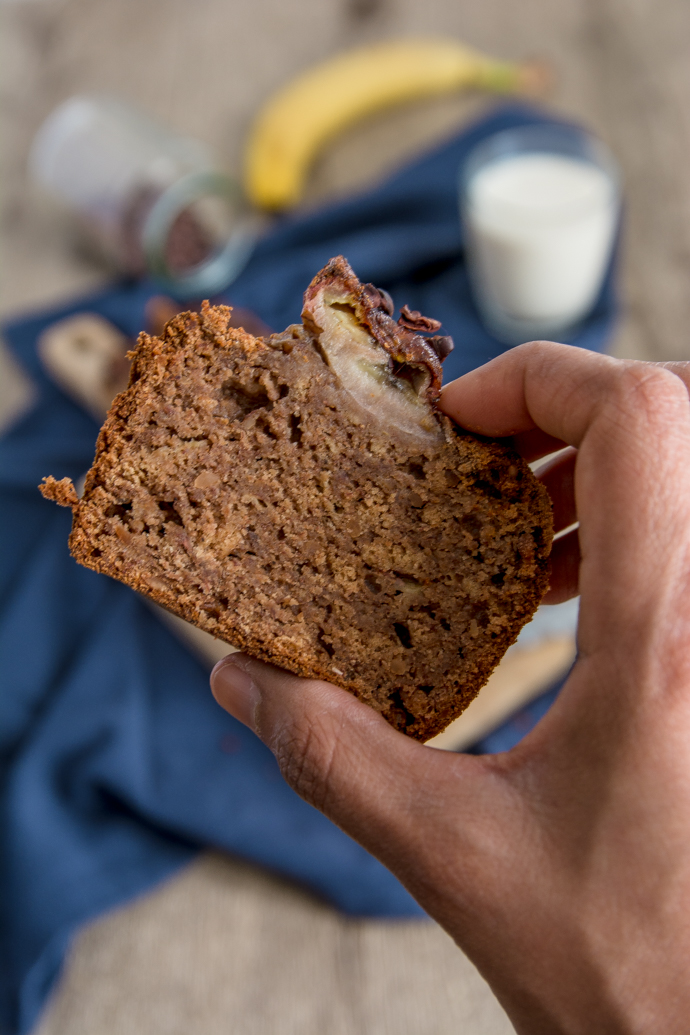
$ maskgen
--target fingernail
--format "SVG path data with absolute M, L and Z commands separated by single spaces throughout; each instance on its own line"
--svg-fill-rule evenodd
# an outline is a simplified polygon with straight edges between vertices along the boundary
M 260 691 L 247 670 L 250 659 L 242 655 L 231 655 L 218 662 L 211 673 L 210 679 L 212 692 L 218 703 L 236 719 L 255 731 L 256 725 L 256 711 L 261 699 Z

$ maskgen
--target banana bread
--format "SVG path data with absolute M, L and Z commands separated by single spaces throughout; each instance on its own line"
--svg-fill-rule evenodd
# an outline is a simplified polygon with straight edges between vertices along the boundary
M 338 256 L 317 275 L 306 292 L 302 323 L 261 339 L 229 325 L 229 308 L 204 306 L 202 312 L 176 315 L 158 338 L 142 334 L 134 354 L 128 388 L 116 398 L 103 427 L 81 500 L 68 480 L 44 479 L 43 495 L 74 509 L 70 548 L 78 562 L 116 578 L 230 644 L 302 676 L 326 679 L 355 693 L 400 730 L 422 741 L 438 733 L 469 704 L 538 604 L 547 587 L 552 528 L 549 498 L 524 461 L 507 445 L 463 432 L 435 408 L 441 382 L 441 359 L 451 345 L 436 322 L 404 307 L 396 323 L 387 293 L 359 282 L 345 260 Z

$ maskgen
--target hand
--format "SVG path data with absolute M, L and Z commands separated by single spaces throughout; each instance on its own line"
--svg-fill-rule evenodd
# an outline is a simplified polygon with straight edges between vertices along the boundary
M 551 600 L 581 593 L 577 662 L 559 698 L 541 723 L 512 752 L 491 756 L 452 754 L 426 747 L 393 730 L 378 714 L 330 683 L 303 680 L 237 653 L 218 664 L 211 679 L 219 704 L 254 729 L 275 753 L 288 783 L 388 866 L 479 967 L 521 1034 L 683 1032 L 690 1027 L 690 406 L 690 364 L 655 365 L 623 362 L 552 343 L 530 343 L 508 353 L 444 388 L 441 407 L 462 426 L 485 435 L 510 437 L 529 461 L 570 445 L 542 475 L 553 497 L 557 530 L 579 519 L 579 531 L 567 534 L 554 544 Z

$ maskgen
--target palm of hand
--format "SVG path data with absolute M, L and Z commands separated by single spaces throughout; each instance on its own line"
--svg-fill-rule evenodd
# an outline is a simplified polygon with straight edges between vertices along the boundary
M 569 445 L 541 474 L 553 498 L 556 530 L 580 523 L 554 543 L 551 601 L 581 593 L 578 660 L 555 706 L 523 743 L 505 755 L 477 757 L 443 753 L 408 740 L 359 702 L 329 684 L 305 681 L 235 654 L 214 672 L 213 689 L 220 703 L 253 727 L 273 749 L 291 785 L 382 860 L 456 940 L 486 976 L 520 1032 L 683 1032 L 690 1014 L 690 698 L 690 404 L 690 364 L 631 364 L 548 343 L 531 343 L 446 386 L 441 405 L 460 425 L 483 434 L 509 437 L 529 461 Z

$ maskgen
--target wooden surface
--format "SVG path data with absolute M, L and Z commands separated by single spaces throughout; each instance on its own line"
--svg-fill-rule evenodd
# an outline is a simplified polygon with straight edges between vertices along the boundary
M 408 33 L 450 33 L 506 59 L 543 55 L 556 65 L 560 82 L 551 102 L 558 110 L 583 120 L 604 136 L 621 163 L 626 190 L 623 278 L 625 314 L 614 346 L 618 354 L 639 358 L 690 358 L 690 114 L 690 4 L 683 0 L 482 0 L 254 0 L 250 5 L 210 0 L 2 0 L 1 173 L 3 184 L 1 314 L 6 315 L 80 292 L 105 280 L 109 274 L 73 250 L 69 224 L 29 190 L 24 174 L 28 145 L 36 128 L 56 103 L 77 91 L 112 91 L 130 98 L 174 126 L 208 141 L 231 167 L 238 168 L 244 133 L 259 102 L 275 87 L 314 60 L 361 41 Z M 92 925 L 78 937 L 64 980 L 41 1026 L 40 1035 L 188 1034 L 272 1035 L 276 1033 L 394 1035 L 500 1035 L 511 1027 L 477 974 L 436 925 L 349 922 L 284 883 L 219 856 L 207 856 L 162 889 Z M 329 150 L 312 174 L 310 202 L 376 179 L 408 154 L 448 132 L 485 103 L 477 98 L 453 98 L 400 110 L 353 130 Z M 6 357 L 0 355 L 0 415 L 6 422 L 25 405 L 32 388 Z

